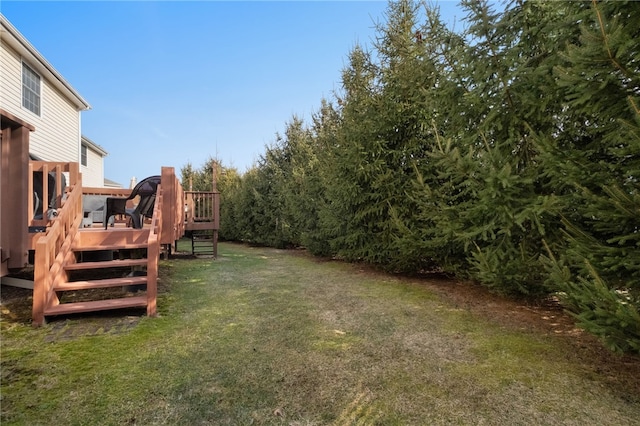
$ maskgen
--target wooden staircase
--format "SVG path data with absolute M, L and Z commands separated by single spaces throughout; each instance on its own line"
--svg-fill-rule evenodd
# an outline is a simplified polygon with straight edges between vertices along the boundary
M 158 263 L 162 246 L 168 250 L 187 230 L 206 231 L 214 239 L 205 241 L 216 256 L 219 203 L 219 197 L 214 180 L 214 191 L 185 193 L 172 167 L 162 167 L 161 182 L 157 189 L 153 215 L 150 223 L 145 223 L 142 229 L 127 228 L 120 224 L 107 228 L 83 228 L 83 195 L 94 195 L 127 197 L 131 191 L 99 188 L 83 188 L 78 163 L 60 163 L 32 162 L 28 171 L 41 171 L 43 176 L 48 176 L 49 170 L 55 170 L 58 182 L 62 173 L 69 174 L 69 184 L 64 193 L 62 188 L 55 189 L 58 199 L 57 218 L 36 222 L 30 219 L 29 225 L 45 228 L 44 232 L 30 234 L 29 246 L 35 253 L 34 265 L 33 322 L 35 326 L 43 325 L 48 316 L 127 308 L 146 308 L 147 316 L 155 316 L 157 311 L 157 293 Z M 144 292 L 125 291 L 130 287 L 143 288 Z M 33 182 L 29 182 L 29 193 L 33 192 Z M 101 253 L 106 256 L 96 258 L 95 253 Z M 185 205 L 190 208 L 185 216 Z
M 148 316 L 156 316 L 157 275 L 160 246 L 159 236 L 162 229 L 162 205 L 163 201 L 162 186 L 158 187 L 153 217 L 150 224 L 145 224 L 142 230 L 117 226 L 108 228 L 82 228 L 82 187 L 77 183 L 68 194 L 68 198 L 53 223 L 37 241 L 35 247 L 33 317 L 33 325 L 42 325 L 49 316 L 128 308 L 146 308 Z M 125 289 L 133 286 L 144 287 L 144 294 L 134 293 Z
M 145 308 L 148 302 L 146 295 L 134 296 L 123 290 L 127 287 L 140 286 L 146 288 L 148 279 L 146 270 L 148 262 L 146 255 L 149 230 L 136 230 L 129 228 L 121 229 L 80 229 L 71 248 L 72 255 L 62 266 L 64 280 L 54 281 L 52 289 L 54 293 L 53 299 L 43 312 L 45 316 L 68 314 L 126 308 Z M 75 302 L 64 302 L 65 299 L 73 299 L 72 292 L 77 294 L 83 291 L 118 287 L 123 289 L 119 298 L 114 298 Z M 107 258 L 118 256 L 113 260 L 84 260 L 91 257 L 97 253 Z M 145 253 L 143 258 L 131 258 L 131 253 Z M 59 298 L 59 294 L 66 295 Z M 136 275 L 130 276 L 133 271 Z
M 214 239 L 214 234 L 213 230 L 192 230 L 191 233 L 191 237 L 192 255 L 198 256 L 199 255 L 205 255 L 216 256 L 216 251 L 215 247 L 216 243 Z

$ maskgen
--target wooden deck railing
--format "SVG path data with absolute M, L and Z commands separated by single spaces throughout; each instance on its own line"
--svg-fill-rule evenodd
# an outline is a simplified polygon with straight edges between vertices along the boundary
M 158 262 L 160 254 L 160 237 L 163 232 L 163 218 L 164 196 L 162 184 L 157 189 L 156 197 L 147 246 L 147 316 L 155 316 L 157 313 L 157 290 L 158 268 Z
M 87 187 L 83 187 L 83 195 L 96 195 L 112 197 L 128 197 L 131 193 L 132 189 L 118 188 L 103 188 Z
M 67 186 L 74 186 L 79 181 L 80 175 L 78 163 L 60 162 L 29 161 L 29 175 L 28 194 L 34 194 L 34 187 L 41 186 L 42 190 L 41 198 L 39 201 L 40 206 L 34 206 L 34 195 L 28 196 L 28 223 L 30 227 L 46 227 L 50 222 L 51 217 L 48 217 L 48 212 L 50 208 L 57 209 L 61 208 L 64 200 L 65 190 L 62 183 L 66 181 Z M 55 188 L 49 188 L 49 176 L 51 173 L 55 179 Z M 41 173 L 41 182 L 34 182 L 34 173 Z M 50 206 L 50 201 L 55 194 L 55 206 Z M 54 194 L 50 194 L 53 189 Z
M 219 211 L 219 192 L 214 191 L 206 192 L 185 191 L 185 220 L 187 229 L 197 229 L 200 222 L 213 223 L 213 229 L 219 229 L 219 215 L 215 213 Z
M 52 290 L 54 283 L 58 280 L 62 281 L 66 280 L 65 272 L 62 267 L 65 257 L 72 255 L 71 247 L 81 225 L 83 215 L 82 210 L 82 194 L 81 175 L 76 172 L 71 189 L 56 218 L 51 221 L 51 225 L 46 230 L 37 240 L 35 247 L 33 307 L 33 318 L 34 324 L 42 324 L 44 320 L 44 310 L 46 306 L 58 304 L 56 294 Z
M 184 201 L 183 189 L 176 175 L 173 167 L 162 167 L 161 182 L 163 189 L 163 194 L 162 233 L 160 236 L 160 244 L 167 245 L 173 244 L 183 236 L 185 228 L 183 215 L 184 207 Z

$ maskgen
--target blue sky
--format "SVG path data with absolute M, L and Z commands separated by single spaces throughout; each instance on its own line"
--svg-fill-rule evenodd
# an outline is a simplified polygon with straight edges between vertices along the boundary
M 198 168 L 210 157 L 218 157 L 226 167 L 236 167 L 241 173 L 247 170 L 284 129 L 294 114 L 309 122 L 323 98 L 332 100 L 334 91 L 340 91 L 340 76 L 349 52 L 356 44 L 371 48 L 376 33 L 375 22 L 383 22 L 387 1 L 284 1 L 225 2 L 221 1 L 122 1 L 100 2 L 92 1 L 42 2 L 1 0 L 0 11 L 93 107 L 82 114 L 82 133 L 109 152 L 105 160 L 105 177 L 127 186 L 132 175 L 139 179 L 159 173 L 161 166 L 173 166 L 178 174 L 187 162 Z M 461 18 L 454 2 L 438 2 L 443 13 Z

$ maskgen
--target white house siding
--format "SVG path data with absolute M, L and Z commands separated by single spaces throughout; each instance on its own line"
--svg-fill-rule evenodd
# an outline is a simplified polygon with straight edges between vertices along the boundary
M 34 126 L 36 130 L 30 134 L 30 153 L 46 161 L 68 161 L 79 162 L 80 132 L 80 113 L 75 105 L 48 81 L 45 76 L 39 73 L 41 80 L 41 112 L 39 116 L 22 107 L 22 57 L 6 43 L 2 43 L 0 61 L 0 107 Z M 34 64 L 25 61 L 32 69 L 37 69 Z
M 104 187 L 103 156 L 99 153 L 87 146 L 87 166 L 81 166 L 83 186 L 89 187 L 100 188 Z
M 50 87 L 45 81 L 41 103 L 41 119 L 33 123 L 37 130 L 31 134 L 30 145 L 30 152 L 47 161 L 56 161 L 79 162 L 80 132 L 80 114 L 72 103 L 63 97 L 55 88 Z
M 21 61 L 20 57 L 17 53 L 4 43 L 0 43 L 0 107 L 13 115 L 22 119 L 27 122 L 32 122 L 34 115 L 21 107 Z

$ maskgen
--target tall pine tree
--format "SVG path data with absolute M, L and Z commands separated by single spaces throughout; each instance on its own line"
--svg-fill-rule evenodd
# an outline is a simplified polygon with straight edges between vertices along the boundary
M 539 137 L 545 153 L 546 173 L 558 183 L 559 194 L 563 204 L 561 214 L 566 230 L 566 244 L 549 248 L 547 263 L 551 272 L 549 285 L 561 291 L 563 303 L 575 313 L 581 325 L 602 338 L 612 349 L 640 351 L 640 47 L 640 9 L 635 2 L 593 2 L 589 4 L 572 4 L 571 21 L 580 32 L 579 39 L 568 45 L 562 55 L 565 62 L 554 69 L 565 98 L 562 124 L 557 133 Z

